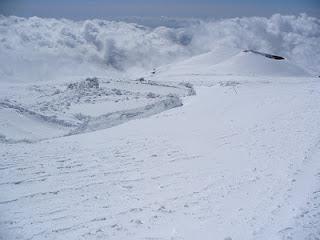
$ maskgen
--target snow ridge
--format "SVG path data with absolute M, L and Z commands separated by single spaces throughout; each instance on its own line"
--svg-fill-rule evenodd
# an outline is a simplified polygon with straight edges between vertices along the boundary
M 122 111 L 114 112 L 97 117 L 91 117 L 88 119 L 80 126 L 73 131 L 72 131 L 67 135 L 72 135 L 87 132 L 95 131 L 103 129 L 112 127 L 131 120 L 148 117 L 173 108 L 183 106 L 181 99 L 177 96 L 173 95 L 172 96 L 168 96 L 168 98 L 152 104 L 149 104 L 145 106 L 140 108 L 132 109 L 126 111 Z

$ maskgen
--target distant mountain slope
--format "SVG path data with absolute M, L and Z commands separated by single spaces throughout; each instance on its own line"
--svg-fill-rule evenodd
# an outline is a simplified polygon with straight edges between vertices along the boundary
M 166 65 L 161 67 L 157 70 L 155 72 L 159 74 L 170 75 L 180 75 L 197 74 L 204 73 L 207 69 L 213 65 L 217 64 L 228 59 L 233 56 L 239 53 L 239 49 L 229 48 L 218 48 L 203 54 L 197 55 L 182 61 L 172 64 Z
M 265 56 L 259 53 L 253 52 L 240 52 L 240 53 L 232 57 L 227 60 L 213 66 L 207 70 L 211 73 L 225 75 L 230 75 L 269 76 L 276 76 L 283 77 L 296 76 L 294 77 L 303 76 L 311 76 L 308 72 L 302 68 L 294 64 L 288 60 L 284 59 L 282 61 L 278 61 Z
M 252 50 L 247 50 L 243 51 L 239 49 L 232 49 L 220 48 L 213 51 L 190 58 L 181 62 L 161 67 L 158 71 L 154 71 L 159 74 L 158 79 L 162 76 L 196 75 L 227 75 L 250 76 L 269 76 L 288 77 L 292 76 L 299 77 L 306 77 L 311 76 L 305 69 L 280 56 L 260 52 Z

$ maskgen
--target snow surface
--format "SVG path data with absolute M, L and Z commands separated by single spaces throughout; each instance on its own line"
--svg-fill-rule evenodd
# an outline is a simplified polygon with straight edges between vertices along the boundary
M 190 59 L 166 66 L 162 67 L 157 71 L 161 77 L 167 76 L 196 75 L 225 75 L 248 76 L 256 76 L 295 77 L 306 77 L 311 75 L 304 69 L 286 59 L 278 61 L 266 57 L 256 53 L 239 51 L 235 49 L 227 49 L 229 50 L 221 49 L 213 51 L 190 58 Z
M 229 240 L 256 239 L 315 240 L 320 238 L 320 136 L 319 131 L 320 109 L 320 80 L 314 75 L 319 73 L 319 50 L 315 47 L 319 41 L 320 27 L 319 20 L 306 15 L 294 16 L 275 15 L 270 18 L 246 18 L 203 21 L 185 20 L 176 27 L 150 27 L 129 23 L 100 20 L 75 21 L 35 18 L 0 17 L 0 240 L 19 239 L 205 239 Z M 285 60 L 278 61 L 253 53 L 244 53 L 245 48 L 285 56 Z
M 210 68 L 210 72 L 222 75 L 227 75 L 229 74 L 234 75 L 238 75 L 269 76 L 288 77 L 292 76 L 296 77 L 305 76 L 310 76 L 307 72 L 301 68 L 293 64 L 286 60 L 276 61 L 273 59 L 268 58 L 264 56 L 249 52 L 248 53 L 242 52 L 235 56 Z
M 88 85 L 88 80 L 93 78 L 89 78 L 76 82 L 57 84 L 52 83 L 38 84 L 31 84 L 27 86 L 18 87 L 14 84 L 5 84 L 6 89 L 0 98 L 0 141 L 7 142 L 15 142 L 24 141 L 31 142 L 78 133 L 86 131 L 94 131 L 103 128 L 111 127 L 133 119 L 145 117 L 182 105 L 181 101 L 179 97 L 188 96 L 194 94 L 192 85 L 171 83 L 170 85 L 162 83 L 158 83 L 141 79 L 129 81 L 118 81 L 110 79 L 97 78 L 98 86 L 92 86 Z

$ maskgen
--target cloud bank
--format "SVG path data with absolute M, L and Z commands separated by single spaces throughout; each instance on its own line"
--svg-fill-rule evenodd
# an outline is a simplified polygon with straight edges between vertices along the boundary
M 108 75 L 112 76 L 147 70 L 184 59 L 219 48 L 227 48 L 250 49 L 282 55 L 314 74 L 320 75 L 320 20 L 303 14 L 298 16 L 284 16 L 277 14 L 269 18 L 259 17 L 225 19 L 217 21 L 213 20 L 184 20 L 182 25 L 176 19 L 177 27 L 172 26 L 168 27 L 163 26 L 153 27 L 144 26 L 142 18 L 141 25 L 117 21 L 96 20 L 76 21 L 61 19 L 47 19 L 35 17 L 28 18 L 10 17 L 0 16 L 0 77 L 1 81 L 15 80 L 19 81 L 57 79 L 62 77 L 84 75 Z

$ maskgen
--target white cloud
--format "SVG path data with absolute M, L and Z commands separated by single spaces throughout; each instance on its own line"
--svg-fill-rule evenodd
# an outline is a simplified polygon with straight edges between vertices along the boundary
M 215 21 L 192 21 L 188 24 L 184 23 L 182 28 L 172 28 L 164 27 L 150 28 L 134 24 L 101 20 L 94 20 L 78 21 L 36 18 L 0 17 L 0 75 L 2 80 L 13 78 L 17 79 L 30 77 L 34 79 L 53 78 L 67 75 L 97 75 L 120 71 L 125 72 L 133 68 L 149 69 L 161 65 L 184 59 L 188 57 L 218 48 L 235 47 L 241 49 L 253 49 L 285 56 L 315 74 L 320 74 L 320 49 L 318 45 L 320 41 L 320 20 L 306 15 L 292 16 L 274 15 L 270 18 L 255 17 L 245 18 L 238 18 Z

